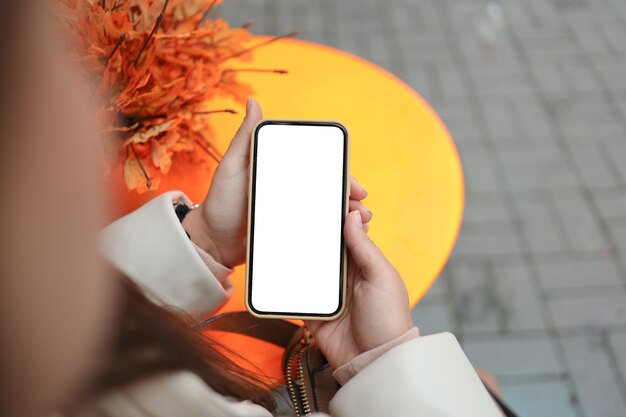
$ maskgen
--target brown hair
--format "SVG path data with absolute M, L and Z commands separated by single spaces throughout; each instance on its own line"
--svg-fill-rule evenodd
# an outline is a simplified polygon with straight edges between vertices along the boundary
M 117 333 L 111 349 L 89 398 L 103 392 L 156 374 L 178 370 L 188 370 L 199 376 L 216 392 L 242 400 L 250 400 L 272 411 L 277 406 L 269 393 L 269 381 L 260 374 L 254 373 L 243 368 L 224 353 L 228 352 L 236 354 L 200 330 L 190 317 L 179 311 L 158 306 L 147 297 L 142 290 L 127 277 L 119 275 L 122 288 L 121 313 L 119 317 Z

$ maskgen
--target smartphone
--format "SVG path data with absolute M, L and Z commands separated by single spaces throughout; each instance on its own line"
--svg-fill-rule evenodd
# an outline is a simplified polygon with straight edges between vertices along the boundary
M 331 121 L 261 120 L 253 130 L 251 141 L 245 304 L 249 312 L 258 317 L 330 320 L 340 316 L 345 306 L 346 286 L 346 253 L 342 228 L 348 211 L 349 186 L 349 137 L 347 129 L 340 123 Z

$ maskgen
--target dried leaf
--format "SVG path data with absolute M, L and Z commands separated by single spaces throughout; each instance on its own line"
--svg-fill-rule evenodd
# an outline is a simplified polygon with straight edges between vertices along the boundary
M 151 127 L 144 131 L 138 132 L 125 141 L 124 144 L 126 146 L 132 143 L 144 143 L 155 136 L 165 131 L 172 125 L 173 121 L 169 120 L 167 122 Z
M 238 81 L 233 71 L 224 72 L 223 60 L 245 50 L 252 36 L 245 28 L 232 28 L 222 19 L 206 19 L 207 10 L 220 4 L 222 0 L 169 0 L 167 9 L 163 10 L 165 0 L 121 0 L 117 1 L 71 0 L 57 0 L 57 11 L 74 49 L 67 58 L 80 63 L 93 85 L 92 90 L 102 104 L 101 113 L 106 124 L 105 132 L 112 136 L 111 143 L 117 138 L 122 147 L 133 145 L 140 159 L 136 160 L 132 153 L 114 152 L 122 165 L 127 188 L 141 192 L 147 191 L 146 174 L 152 179 L 152 189 L 157 188 L 162 176 L 168 173 L 173 163 L 190 164 L 212 160 L 202 146 L 210 146 L 213 137 L 208 122 L 211 117 L 195 115 L 210 108 L 210 101 L 218 95 L 229 95 L 242 102 L 254 92 L 249 86 Z M 244 61 L 252 58 L 249 52 L 236 58 Z M 157 18 L 163 12 L 163 18 L 157 26 Z

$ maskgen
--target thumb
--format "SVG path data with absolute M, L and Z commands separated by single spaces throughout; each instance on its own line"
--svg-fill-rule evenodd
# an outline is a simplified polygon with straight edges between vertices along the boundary
M 393 267 L 385 257 L 383 253 L 369 237 L 363 229 L 361 216 L 359 210 L 354 210 L 347 216 L 344 228 L 344 234 L 346 245 L 356 265 L 360 268 L 366 280 L 373 279 L 382 274 L 386 274 L 394 270 Z
M 262 111 L 258 102 L 252 98 L 248 98 L 246 106 L 246 114 L 238 130 L 232 140 L 224 156 L 224 161 L 230 160 L 237 161 L 237 163 L 244 162 L 247 166 L 250 147 L 250 141 L 252 130 L 256 124 L 262 119 Z

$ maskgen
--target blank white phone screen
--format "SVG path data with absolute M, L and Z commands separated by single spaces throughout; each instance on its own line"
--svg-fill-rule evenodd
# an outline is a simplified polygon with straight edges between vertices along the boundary
M 265 124 L 257 130 L 252 191 L 252 214 L 249 271 L 251 275 L 248 300 L 253 310 L 261 314 L 276 313 L 302 315 L 331 315 L 341 308 L 342 231 L 344 209 L 344 157 L 346 137 L 343 129 L 332 125 L 309 125 Z

